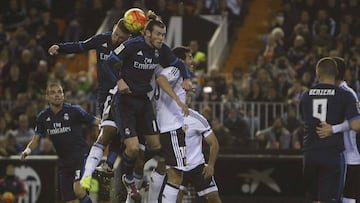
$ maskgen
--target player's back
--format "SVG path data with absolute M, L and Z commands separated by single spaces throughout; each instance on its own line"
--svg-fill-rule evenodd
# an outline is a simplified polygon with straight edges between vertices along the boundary
M 342 123 L 345 119 L 350 120 L 358 115 L 355 103 L 355 100 L 350 93 L 336 86 L 328 84 L 318 84 L 307 91 L 303 94 L 300 105 L 302 118 L 304 122 L 304 129 L 305 133 L 304 137 L 303 146 L 304 151 L 315 149 L 321 149 L 326 148 L 340 151 L 344 151 L 343 134 L 341 133 L 337 133 L 325 138 L 320 138 L 316 133 L 316 127 L 323 121 L 333 125 L 336 124 Z

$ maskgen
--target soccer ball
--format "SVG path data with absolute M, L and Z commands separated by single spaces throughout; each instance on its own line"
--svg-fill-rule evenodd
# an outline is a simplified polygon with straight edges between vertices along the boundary
M 4 192 L 2 195 L 2 201 L 5 203 L 13 203 L 15 199 L 15 197 L 13 193 L 11 192 Z
M 127 29 L 132 33 L 136 33 L 142 30 L 144 27 L 147 21 L 147 19 L 146 15 L 144 11 L 138 8 L 132 8 L 128 10 L 127 10 L 124 15 L 124 24 Z

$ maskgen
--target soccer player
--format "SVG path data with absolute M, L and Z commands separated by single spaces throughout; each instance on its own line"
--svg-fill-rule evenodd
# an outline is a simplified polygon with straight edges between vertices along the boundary
M 181 86 L 183 79 L 180 74 L 180 72 L 176 67 L 170 66 L 163 69 L 157 69 L 155 73 L 157 84 L 155 88 L 153 99 L 155 101 L 156 117 L 160 133 L 160 138 L 166 166 L 167 182 L 164 188 L 162 197 L 162 202 L 175 202 L 180 185 L 182 181 L 183 170 L 185 169 L 186 161 L 186 156 L 185 133 L 183 130 L 184 120 L 184 113 L 179 103 L 185 103 L 186 99 L 186 92 Z M 157 202 L 162 184 L 165 176 L 161 174 L 161 169 L 152 171 L 150 178 L 148 202 Z M 190 48 L 184 47 L 177 47 L 173 49 L 174 55 L 180 59 L 185 64 L 189 67 L 193 66 L 193 59 Z M 164 91 L 164 83 L 169 83 L 176 95 L 175 99 Z
M 51 46 L 48 51 L 51 55 L 58 54 L 58 52 L 69 53 L 80 53 L 95 49 L 97 56 L 98 95 L 97 97 L 98 105 L 98 110 L 103 117 L 103 111 L 105 104 L 111 102 L 111 97 L 108 91 L 115 86 L 118 79 L 118 70 L 114 70 L 110 67 L 106 65 L 106 61 L 112 50 L 120 44 L 129 38 L 131 34 L 125 27 L 123 18 L 122 20 L 121 18 L 113 28 L 112 32 L 107 32 L 95 35 L 85 41 L 61 43 Z M 110 143 L 109 152 L 106 161 L 99 169 L 108 173 L 112 172 L 113 165 L 117 157 L 121 141 L 120 140 L 120 136 L 116 136 L 117 131 L 117 127 L 114 122 L 102 122 L 98 138 L 92 147 L 85 167 L 84 179 L 81 181 L 83 188 L 90 189 L 91 176 L 102 158 L 105 147 Z
M 343 133 L 336 133 L 325 138 L 320 138 L 316 132 L 316 128 L 322 122 L 326 122 L 330 124 L 337 124 L 342 122 L 347 119 L 352 130 L 360 131 L 360 115 L 357 107 L 355 98 L 350 93 L 335 85 L 335 79 L 338 72 L 337 68 L 337 64 L 331 57 L 324 57 L 317 62 L 316 69 L 316 76 L 320 84 L 318 84 L 308 90 L 302 95 L 300 103 L 300 111 L 304 125 L 305 132 L 303 144 L 304 162 L 304 171 L 305 187 L 309 192 L 314 202 L 340 202 L 343 185 L 343 179 L 345 166 L 345 162 L 343 152 L 344 148 L 343 137 Z
M 326 123 L 322 124 L 322 126 L 318 128 L 317 132 L 320 136 L 325 137 L 330 135 L 333 133 L 344 132 L 344 140 L 345 150 L 344 152 L 346 164 L 347 164 L 346 171 L 345 185 L 343 193 L 342 203 L 354 203 L 358 200 L 360 200 L 360 192 L 359 190 L 360 184 L 359 180 L 360 176 L 360 155 L 357 143 L 358 143 L 357 136 L 356 132 L 350 129 L 348 121 L 345 120 L 342 124 L 332 126 Z M 346 69 L 346 65 L 344 59 L 340 57 L 332 57 L 337 63 L 337 67 L 339 72 L 337 78 L 336 82 L 339 87 L 345 90 L 350 92 L 357 101 L 358 102 L 357 96 L 355 92 L 352 88 L 347 85 L 346 81 L 344 81 L 344 76 Z
M 67 103 L 64 103 L 64 94 L 62 86 L 58 83 L 54 82 L 49 82 L 46 89 L 46 99 L 49 103 L 49 107 L 40 112 L 37 118 L 36 123 L 35 133 L 32 139 L 28 144 L 25 150 L 21 154 L 21 160 L 23 160 L 38 146 L 39 142 L 42 137 L 49 136 L 55 147 L 59 160 L 58 158 L 60 189 L 62 198 L 65 202 L 70 203 L 77 202 L 77 198 L 82 203 L 90 203 L 92 202 L 85 190 L 80 187 L 80 179 L 82 174 L 81 170 L 86 156 L 89 151 L 89 147 L 86 142 L 83 136 L 83 124 L 98 126 L 99 122 L 97 118 L 88 113 L 78 106 Z
M 121 132 L 124 136 L 124 141 L 126 148 L 122 156 L 120 167 L 124 173 L 123 178 L 123 182 L 131 196 L 138 201 L 141 199 L 139 192 L 135 185 L 133 174 L 135 161 L 139 152 L 139 141 L 138 136 L 144 136 L 149 147 L 155 157 L 161 157 L 161 147 L 158 128 L 153 109 L 152 104 L 147 95 L 152 89 L 150 82 L 155 69 L 159 64 L 165 67 L 172 65 L 178 68 L 184 80 L 182 86 L 186 89 L 192 89 L 190 74 L 186 66 L 177 58 L 174 55 L 169 47 L 163 43 L 166 30 L 165 25 L 154 17 L 150 16 L 144 30 L 144 36 L 133 38 L 126 41 L 116 48 L 108 59 L 110 66 L 116 66 L 120 61 L 122 64 L 120 74 L 120 79 L 117 83 L 120 94 L 119 108 L 119 112 L 121 116 Z M 171 97 L 175 99 L 177 95 L 171 94 Z
M 186 187 L 189 183 L 194 187 L 199 197 L 205 197 L 208 203 L 222 203 L 218 193 L 218 189 L 214 179 L 214 168 L 219 149 L 219 144 L 217 139 L 208 122 L 201 114 L 194 110 L 190 109 L 189 116 L 185 117 L 185 123 L 184 127 L 185 131 L 186 153 L 187 164 L 183 175 L 183 179 L 182 186 Z M 205 163 L 205 159 L 202 151 L 202 147 L 203 139 L 209 145 L 210 149 L 208 161 L 209 162 Z M 183 194 L 183 190 L 180 190 L 177 201 L 178 203 L 182 203 Z

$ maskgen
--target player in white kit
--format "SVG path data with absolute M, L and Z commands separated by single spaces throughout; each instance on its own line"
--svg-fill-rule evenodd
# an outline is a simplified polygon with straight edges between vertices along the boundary
M 182 202 L 183 193 L 183 189 L 190 184 L 194 187 L 199 197 L 205 197 L 208 203 L 221 203 L 221 199 L 220 199 L 217 186 L 214 179 L 214 168 L 219 149 L 218 141 L 207 120 L 198 112 L 194 110 L 190 109 L 189 112 L 189 116 L 185 117 L 185 123 L 184 130 L 185 128 L 186 152 L 187 164 L 184 171 L 183 178 L 182 189 L 179 193 L 177 201 L 178 203 Z M 203 152 L 202 147 L 203 139 L 210 147 L 209 158 L 206 164 L 205 159 Z
M 327 136 L 329 132 L 332 133 L 343 132 L 344 136 L 344 143 L 345 149 L 344 154 L 347 167 L 342 203 L 354 203 L 358 200 L 360 200 L 360 190 L 358 189 L 360 186 L 360 155 L 357 143 L 357 133 L 349 128 L 349 124 L 346 120 L 342 123 L 337 125 L 332 126 L 328 124 L 323 124 L 322 128 L 318 129 L 321 135 Z M 337 78 L 337 82 L 340 87 L 352 93 L 352 94 L 357 100 L 357 95 L 353 89 L 347 85 L 346 81 L 344 81 L 344 75 L 346 68 L 346 66 L 343 58 L 337 57 L 332 57 L 337 63 L 339 73 Z

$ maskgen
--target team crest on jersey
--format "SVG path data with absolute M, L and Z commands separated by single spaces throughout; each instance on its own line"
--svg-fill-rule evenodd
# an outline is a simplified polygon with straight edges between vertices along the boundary
M 130 135 L 130 129 L 129 128 L 125 128 L 125 135 Z
M 70 114 L 66 113 L 64 115 L 64 120 L 69 120 L 69 115 Z
M 159 52 L 156 48 L 155 50 L 155 54 L 154 54 L 157 59 L 159 56 Z

